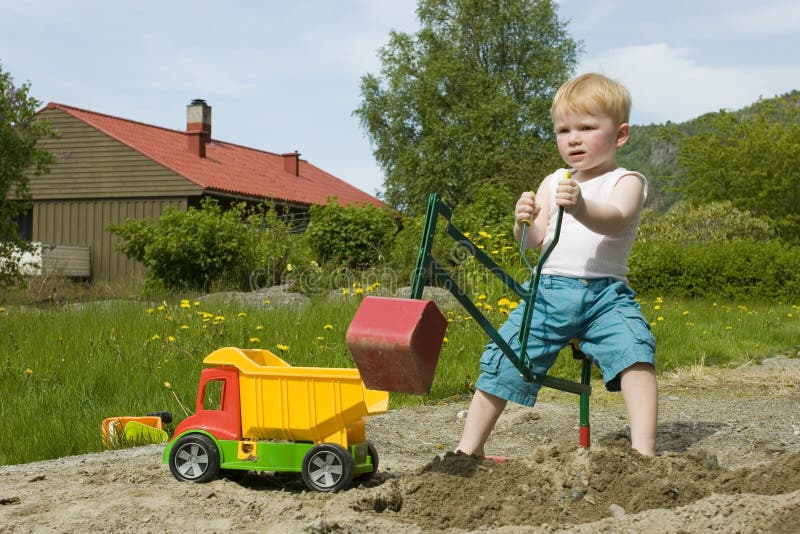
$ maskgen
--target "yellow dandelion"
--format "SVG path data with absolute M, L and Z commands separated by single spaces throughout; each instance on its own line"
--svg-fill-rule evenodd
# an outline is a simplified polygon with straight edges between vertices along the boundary
M 793 316 L 793 314 L 791 313 L 787 313 L 787 318 L 792 318 Z
M 0 313 L 4 313 L 6 312 L 6 308 L 4 307 L 0 307 Z
M 264 330 L 264 326 L 260 325 L 258 325 L 254 328 L 258 331 Z
M 509 299 L 504 297 L 504 298 L 499 299 L 497 303 L 498 306 L 506 306 L 510 305 L 511 301 Z
M 286 351 L 290 348 L 286 345 L 282 344 L 276 344 L 276 348 L 280 350 L 281 351 Z
M 655 305 L 654 308 L 654 310 L 660 310 L 661 308 L 661 306 L 659 305 Z
M 152 308 L 148 308 L 147 311 L 148 314 L 153 314 L 155 310 Z
M 151 338 L 152 341 L 159 340 L 161 339 L 159 334 L 154 334 Z
M 324 336 L 318 336 L 317 335 L 316 340 L 321 341 L 325 340 Z
M 349 293 L 349 289 L 347 288 L 342 288 L 341 293 L 343 295 L 348 295 Z
M 163 311 L 167 308 L 166 307 L 165 305 L 159 305 L 157 309 L 159 310 L 157 311 Z
M 24 370 L 24 374 L 29 376 L 33 374 L 33 370 L 31 368 L 27 368 Z
M 191 307 L 189 300 L 185 299 L 183 300 L 181 300 L 180 305 L 181 308 L 187 309 Z
M 257 337 L 250 337 L 249 340 L 249 342 L 253 343 L 257 343 L 261 340 Z
M 471 235 L 471 233 L 469 232 L 465 232 L 462 234 L 466 237 L 470 237 Z
M 200 306 L 200 302 L 199 300 L 195 300 L 193 303 L 193 304 L 195 307 L 199 307 Z
M 184 324 L 185 325 L 181 325 L 180 328 L 182 330 L 188 330 L 190 327 L 189 326 Z
M 167 341 L 171 343 L 174 342 L 175 342 L 176 338 L 175 337 L 170 335 L 170 336 L 167 337 Z
M 492 237 L 491 234 L 488 233 L 484 231 L 479 231 L 479 235 L 482 237 L 486 238 L 490 238 Z
M 693 322 L 688 322 L 687 321 L 686 326 L 691 327 L 695 326 Z
M 448 343 L 449 341 L 450 340 L 446 337 L 443 338 L 443 343 Z
M 663 297 L 660 296 L 656 298 L 656 302 L 659 303 L 663 303 Z
M 684 310 L 682 313 L 683 316 L 685 316 L 689 314 L 689 311 L 688 310 Z
M 488 297 L 484 294 L 482 293 L 477 296 L 478 300 L 484 300 Z
M 286 267 L 286 271 L 292 271 L 294 268 L 292 264 L 291 263 L 287 263 Z
M 237 315 L 238 318 L 242 318 L 247 316 L 247 313 L 245 312 L 239 312 Z
M 731 330 L 734 328 L 731 326 L 725 326 L 725 330 L 728 331 L 726 330 Z
M 657 321 L 664 321 L 664 317 L 662 316 L 658 316 L 657 319 Z
M 270 300 L 269 299 L 265 299 L 263 302 L 264 305 L 268 305 L 270 304 Z
M 167 381 L 164 381 L 163 384 L 164 387 L 168 389 L 171 389 L 171 383 Z
M 363 294 L 363 289 L 361 287 L 357 287 L 355 290 L 355 293 L 358 294 Z
M 514 301 L 510 301 L 512 302 L 509 302 L 508 307 L 510 310 L 516 309 L 519 305 L 519 303 Z
M 331 324 L 325 324 L 323 327 L 324 330 L 331 330 L 333 329 L 333 325 Z
M 485 304 L 484 305 L 484 309 L 487 311 L 492 311 L 494 309 L 491 305 Z
M 218 316 L 214 316 L 214 321 L 217 322 L 223 322 L 225 321 L 225 317 L 220 315 L 216 315 Z

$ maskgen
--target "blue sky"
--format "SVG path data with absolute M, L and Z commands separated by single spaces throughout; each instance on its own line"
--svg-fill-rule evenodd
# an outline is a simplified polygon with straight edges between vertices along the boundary
M 52 101 L 174 129 L 185 128 L 185 107 L 193 98 L 203 98 L 213 107 L 213 136 L 218 139 L 272 152 L 300 151 L 303 158 L 371 194 L 382 189 L 383 177 L 374 160 L 368 140 L 352 112 L 360 103 L 359 85 L 362 74 L 379 72 L 377 49 L 387 43 L 390 30 L 413 33 L 418 29 L 415 0 L 382 0 L 208 1 L 98 0 L 40 1 L 0 0 L 0 62 L 18 84 L 30 81 L 32 95 L 44 103 Z M 800 3 L 795 0 L 730 1 L 560 0 L 559 13 L 572 36 L 585 44 L 578 71 L 596 70 L 625 82 L 634 98 L 633 124 L 686 120 L 711 111 L 739 108 L 758 100 L 800 88 Z

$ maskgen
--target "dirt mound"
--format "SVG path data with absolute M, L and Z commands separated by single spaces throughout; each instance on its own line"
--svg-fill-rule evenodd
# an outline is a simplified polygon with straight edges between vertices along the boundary
M 715 494 L 730 495 L 779 495 L 800 490 L 800 452 L 782 455 L 772 462 L 754 467 L 731 469 L 720 468 L 713 454 L 665 454 L 658 458 L 645 457 L 631 450 L 627 442 L 619 440 L 598 445 L 590 451 L 567 444 L 539 448 L 531 456 L 500 462 L 447 452 L 413 473 L 388 482 L 357 502 L 353 509 L 367 513 L 394 512 L 399 519 L 426 529 L 525 526 L 546 527 L 557 523 L 562 528 L 600 520 L 610 515 L 619 516 L 654 509 L 673 509 L 693 503 Z M 773 519 L 787 526 L 800 515 L 798 509 L 784 511 L 785 517 Z
M 787 359 L 774 372 L 762 365 L 734 370 L 686 374 L 662 380 L 657 446 L 665 453 L 659 458 L 644 457 L 630 450 L 624 406 L 621 397 L 598 390 L 592 394 L 592 447 L 588 451 L 577 446 L 578 403 L 573 395 L 543 391 L 535 410 L 511 404 L 502 415 L 487 445 L 489 453 L 512 457 L 501 463 L 451 452 L 463 428 L 468 399 L 457 399 L 438 405 L 394 410 L 367 421 L 367 434 L 380 454 L 380 472 L 370 479 L 357 479 L 352 489 L 332 494 L 307 491 L 299 475 L 249 474 L 238 483 L 223 478 L 205 484 L 177 483 L 161 460 L 162 446 L 150 446 L 20 465 L 0 466 L 0 532 L 223 532 L 405 534 L 487 532 L 504 534 L 626 532 L 662 533 L 755 532 L 795 534 L 800 520 L 800 375 L 793 371 L 796 359 Z

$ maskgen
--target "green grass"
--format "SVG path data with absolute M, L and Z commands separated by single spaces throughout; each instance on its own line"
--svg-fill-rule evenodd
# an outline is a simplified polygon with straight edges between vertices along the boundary
M 307 309 L 280 308 L 271 303 L 255 311 L 230 302 L 209 306 L 191 299 L 154 305 L 132 301 L 109 301 L 96 304 L 70 305 L 39 309 L 0 305 L 0 388 L 4 396 L 0 408 L 0 465 L 26 462 L 101 450 L 100 428 L 103 418 L 169 410 L 178 421 L 184 417 L 173 391 L 191 410 L 203 357 L 222 346 L 269 349 L 295 366 L 348 367 L 354 366 L 345 345 L 345 332 L 358 306 L 359 297 L 350 295 L 339 298 L 315 298 Z M 704 360 L 705 365 L 723 365 L 768 357 L 797 346 L 800 336 L 800 309 L 792 302 L 719 302 L 665 298 L 641 298 L 642 307 L 658 341 L 658 371 L 687 367 Z M 451 397 L 468 395 L 478 373 L 478 359 L 487 338 L 483 332 L 462 310 L 445 311 L 450 321 L 431 393 L 427 396 L 392 394 L 392 407 L 435 402 Z M 550 374 L 575 380 L 578 364 L 563 357 Z M 502 306 L 492 304 L 487 316 L 498 326 L 503 320 Z

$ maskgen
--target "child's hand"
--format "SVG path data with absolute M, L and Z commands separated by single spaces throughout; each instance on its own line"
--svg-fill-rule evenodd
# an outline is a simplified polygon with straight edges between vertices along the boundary
M 564 208 L 567 213 L 572 213 L 582 205 L 583 201 L 580 186 L 574 179 L 568 178 L 562 178 L 559 182 L 556 191 L 556 204 Z
M 520 224 L 528 223 L 531 224 L 540 211 L 541 207 L 536 202 L 534 192 L 524 192 L 517 201 L 515 211 L 515 221 Z

